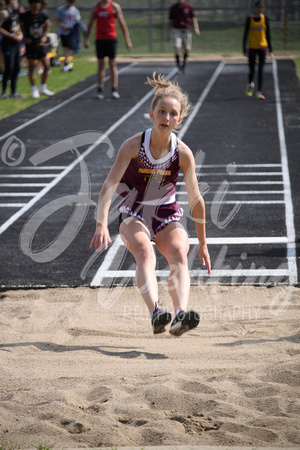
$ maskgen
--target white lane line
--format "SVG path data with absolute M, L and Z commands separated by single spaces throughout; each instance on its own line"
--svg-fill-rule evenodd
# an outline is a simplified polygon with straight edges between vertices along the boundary
M 229 191 L 228 190 L 227 195 L 262 195 L 260 194 L 268 195 L 272 194 L 272 195 L 276 194 L 276 195 L 285 193 L 284 192 L 284 190 L 261 190 L 257 191 Z M 187 195 L 187 192 L 185 191 L 180 191 L 176 192 L 176 195 Z M 219 191 L 210 191 L 210 190 L 204 195 L 215 194 Z
M 183 137 L 193 121 L 207 96 L 224 67 L 226 63 L 226 61 L 221 61 L 211 78 L 206 86 L 197 102 L 194 107 L 191 113 L 188 117 L 179 134 L 178 133 L 178 138 L 181 139 Z
M 272 67 L 275 91 L 278 131 L 280 147 L 282 169 L 282 173 L 285 189 L 284 194 L 286 215 L 285 215 L 287 235 L 288 239 L 287 252 L 288 265 L 290 272 L 289 280 L 291 285 L 297 284 L 298 280 L 298 275 L 297 270 L 295 234 L 293 205 L 292 201 L 288 161 L 288 160 L 283 118 L 281 100 L 279 85 L 277 66 L 277 61 L 273 59 Z
M 0 183 L 0 188 L 3 187 L 42 187 L 47 186 L 47 183 Z
M 253 245 L 254 244 L 285 244 L 288 242 L 288 238 L 285 236 L 277 236 L 279 237 L 273 236 L 271 237 L 267 236 L 261 237 L 227 237 L 223 238 L 221 237 L 211 238 L 207 238 L 208 245 L 232 245 L 249 244 Z M 197 238 L 189 238 L 190 245 L 198 245 L 199 242 Z
M 98 85 L 94 84 L 93 85 L 76 94 L 52 108 L 39 115 L 10 131 L 4 135 L 0 136 L 0 141 L 5 139 L 11 135 L 42 119 L 47 116 L 60 109 L 85 94 L 91 90 L 96 88 L 97 86 Z M 129 65 L 124 67 L 119 70 L 119 74 L 120 74 L 125 71 L 126 71 L 137 64 L 135 61 L 134 63 L 130 63 Z M 110 78 L 106 76 L 105 81 L 109 79 Z
M 55 186 L 67 175 L 72 171 L 74 167 L 78 164 L 85 158 L 102 142 L 107 139 L 108 136 L 124 122 L 137 110 L 154 94 L 155 88 L 154 88 L 146 94 L 141 100 L 108 129 L 93 145 L 89 147 L 75 160 L 60 173 L 54 175 L 55 177 L 52 181 L 24 206 L 7 220 L 0 228 L 0 234 L 7 230 L 14 222 L 26 212 L 36 203 L 43 197 Z M 174 68 L 165 79 L 171 78 L 177 72 L 177 68 Z M 28 175 L 29 178 L 33 175 Z M 41 177 L 46 175 L 40 175 Z
M 230 181 L 229 183 L 230 187 L 232 185 L 276 185 L 283 185 L 283 181 Z M 208 186 L 212 185 L 216 185 L 220 186 L 220 182 L 210 181 L 209 182 Z M 177 182 L 177 185 L 185 185 L 185 183 L 184 181 L 181 181 Z
M 192 270 L 189 271 L 191 277 L 209 277 L 209 279 L 217 277 L 218 278 L 226 278 L 249 277 L 257 279 L 260 279 L 264 277 L 270 277 L 273 279 L 277 277 L 289 277 L 289 269 L 261 269 L 246 269 L 212 270 L 210 275 L 208 275 L 206 269 Z M 107 270 L 103 275 L 102 279 L 105 278 L 126 278 L 124 277 L 135 278 L 135 270 L 123 270 L 113 271 Z M 170 270 L 156 270 L 155 272 L 156 276 L 164 277 L 168 277 L 170 274 Z M 251 280 L 251 284 L 253 285 L 253 280 Z
M 59 176 L 59 174 L 55 173 L 57 174 L 1 174 L 1 178 L 19 178 L 17 179 L 26 178 L 30 178 L 28 179 L 37 178 L 54 178 Z
M 184 135 L 197 114 L 205 99 L 212 87 L 217 78 L 221 72 L 225 64 L 225 61 L 222 61 L 218 66 L 208 83 L 201 95 L 194 108 L 192 112 L 189 116 L 185 124 L 178 135 L 178 138 L 181 139 Z M 98 269 L 91 283 L 91 286 L 101 286 L 103 278 L 103 265 L 106 264 L 106 256 L 103 262 Z M 119 241 L 116 239 L 112 245 L 114 249 L 112 252 L 117 252 L 120 245 Z M 118 276 L 118 271 L 115 271 L 115 276 Z M 176 70 L 175 74 L 177 72 L 177 68 Z M 171 76 L 169 74 L 169 79 Z M 112 262 L 110 260 L 110 265 Z
M 284 173 L 277 171 L 279 172 L 237 172 L 230 174 L 230 177 L 249 176 L 253 176 L 257 177 L 264 176 L 282 176 L 283 174 Z M 202 173 L 201 171 L 200 177 L 207 176 L 211 177 L 212 176 L 220 176 L 224 177 L 225 173 L 226 172 L 212 172 Z M 178 175 L 182 177 L 184 175 L 181 173 Z
M 33 192 L 23 193 L 25 192 L 17 193 L 19 192 L 13 193 L 9 192 L 11 193 L 0 193 L 0 197 L 32 197 L 36 195 L 37 194 Z
M 0 208 L 12 207 L 13 208 L 19 208 L 26 205 L 26 203 L 0 203 Z
M 276 167 L 281 168 L 281 164 L 265 164 L 261 163 L 263 164 L 237 164 L 236 166 L 239 168 L 243 167 L 248 168 L 252 168 L 267 167 L 274 168 Z M 228 164 L 216 164 L 214 165 L 205 164 L 201 165 L 197 165 L 194 167 L 199 168 L 227 168 Z
M 262 201 L 256 200 L 258 201 L 252 200 L 254 201 L 239 200 L 239 204 L 255 204 L 259 205 L 274 204 L 285 204 L 285 200 L 260 200 Z M 205 203 L 206 205 L 213 204 L 226 204 L 230 205 L 230 204 L 234 205 L 238 202 L 234 201 L 207 201 L 206 199 Z M 183 205 L 189 205 L 188 201 L 178 201 L 178 204 Z
M 39 171 L 48 170 L 62 170 L 66 168 L 68 166 L 17 166 L 12 168 L 15 170 L 26 170 L 24 171 L 31 170 Z

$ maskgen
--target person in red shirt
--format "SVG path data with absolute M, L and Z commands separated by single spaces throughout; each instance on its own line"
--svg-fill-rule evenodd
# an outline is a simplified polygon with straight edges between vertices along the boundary
M 96 21 L 96 50 L 98 61 L 98 89 L 97 98 L 102 99 L 104 98 L 104 81 L 105 75 L 104 60 L 105 56 L 109 58 L 109 62 L 112 90 L 112 97 L 116 99 L 120 98 L 118 91 L 118 72 L 115 60 L 117 49 L 117 37 L 116 20 L 118 20 L 124 36 L 128 50 L 132 49 L 132 45 L 129 33 L 120 5 L 112 1 L 101 0 L 92 8 L 90 20 L 85 40 L 85 47 L 89 48 L 89 37 L 93 27 L 94 21 Z
M 169 10 L 169 20 L 167 30 L 167 41 L 170 41 L 170 30 L 173 29 L 173 35 L 175 54 L 176 63 L 179 69 L 184 73 L 186 64 L 192 45 L 192 41 L 191 24 L 193 24 L 195 34 L 200 36 L 200 32 L 197 19 L 196 18 L 192 6 L 188 3 L 182 0 L 178 0 Z M 182 46 L 184 51 L 182 61 L 180 61 L 180 53 Z

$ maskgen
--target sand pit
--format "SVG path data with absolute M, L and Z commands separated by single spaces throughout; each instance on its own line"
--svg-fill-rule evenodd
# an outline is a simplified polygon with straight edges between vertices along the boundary
M 177 339 L 168 333 L 153 336 L 148 315 L 140 295 L 134 287 L 92 290 L 88 288 L 66 289 L 20 290 L 2 292 L 0 306 L 0 444 L 28 448 L 42 444 L 59 448 L 119 447 L 180 445 L 197 446 L 300 447 L 299 355 L 300 351 L 299 319 L 300 291 L 294 287 L 255 287 L 195 286 L 191 288 L 190 307 L 195 307 L 201 315 L 201 326 Z M 160 286 L 162 303 L 171 310 L 171 302 L 164 284 Z

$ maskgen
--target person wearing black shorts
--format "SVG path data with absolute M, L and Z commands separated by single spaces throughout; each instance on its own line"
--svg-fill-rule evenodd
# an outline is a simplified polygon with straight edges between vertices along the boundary
M 132 49 L 132 44 L 125 20 L 120 5 L 112 1 L 101 0 L 92 8 L 90 20 L 85 40 L 85 47 L 89 48 L 89 37 L 93 27 L 94 21 L 96 21 L 96 52 L 98 60 L 98 70 L 97 74 L 98 80 L 98 86 L 97 99 L 104 99 L 104 86 L 105 70 L 104 61 L 106 57 L 108 57 L 111 77 L 112 93 L 112 98 L 118 99 L 120 96 L 118 92 L 118 73 L 117 66 L 115 61 L 117 49 L 117 39 L 116 18 L 118 20 L 124 36 L 128 50 Z
M 79 10 L 74 6 L 75 0 L 66 0 L 66 4 L 58 8 L 56 12 L 56 21 L 58 28 L 58 32 L 61 42 L 63 48 L 64 56 L 64 65 L 61 69 L 65 72 L 70 72 L 73 68 L 73 64 L 71 64 L 69 59 L 73 51 L 72 36 L 74 28 L 81 20 L 81 16 Z
M 21 22 L 23 26 L 26 49 L 26 56 L 28 61 L 29 71 L 28 73 L 32 91 L 32 98 L 39 98 L 41 94 L 48 96 L 52 96 L 55 94 L 47 89 L 47 84 L 46 84 L 50 62 L 46 55 L 45 45 L 48 40 L 48 35 L 50 28 L 50 21 L 47 14 L 43 11 L 41 11 L 41 0 L 29 0 L 30 9 L 20 16 Z M 35 69 L 38 61 L 40 61 L 43 67 L 43 71 L 41 75 L 41 83 L 39 91 L 35 82 Z

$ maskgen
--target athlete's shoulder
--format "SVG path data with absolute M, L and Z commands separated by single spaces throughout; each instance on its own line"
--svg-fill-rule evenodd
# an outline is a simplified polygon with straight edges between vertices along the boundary
M 122 12 L 121 6 L 117 3 L 112 1 L 111 4 L 112 2 L 113 12 L 116 14 L 118 14 Z
M 184 142 L 179 139 L 178 140 L 178 149 L 179 159 L 179 163 L 181 167 L 189 167 L 190 165 L 194 160 L 193 154 L 191 150 Z
M 124 141 L 120 149 L 121 152 L 126 154 L 130 160 L 131 159 L 137 157 L 138 154 L 140 149 L 141 145 L 142 132 L 139 132 Z
M 9 14 L 7 10 L 4 10 L 0 11 L 0 20 L 2 23 L 8 19 L 9 18 Z

